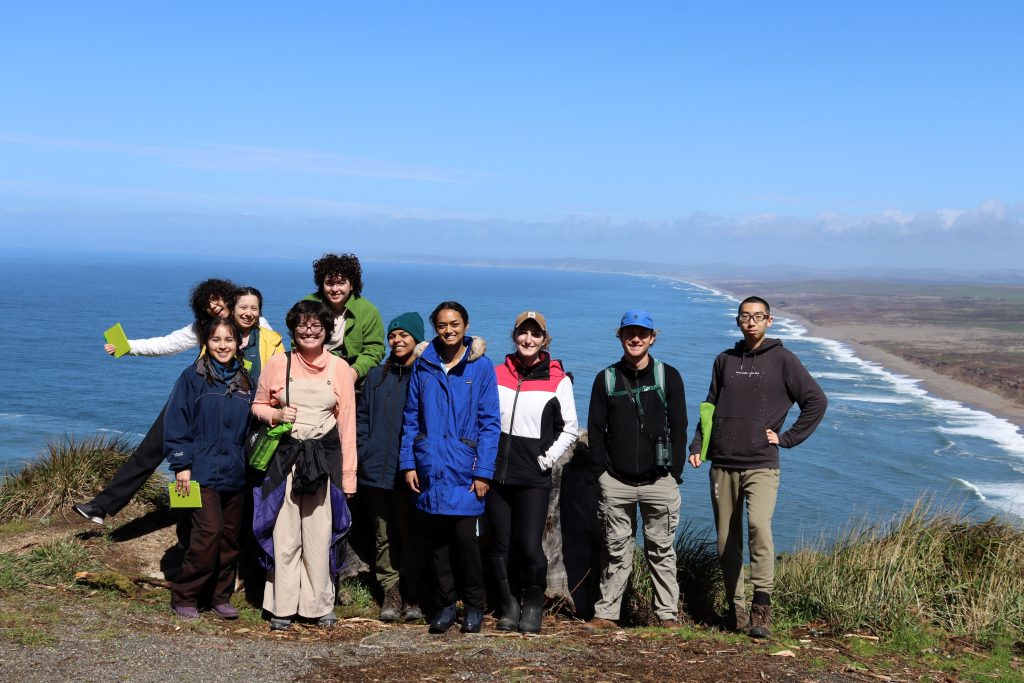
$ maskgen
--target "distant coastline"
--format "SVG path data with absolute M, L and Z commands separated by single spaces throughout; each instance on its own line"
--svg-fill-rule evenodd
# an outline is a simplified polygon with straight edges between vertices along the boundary
M 649 262 L 584 259 L 534 260 L 450 259 L 453 265 L 523 269 L 565 270 L 666 278 L 709 289 L 738 299 L 755 292 L 768 298 L 776 314 L 796 321 L 812 335 L 846 344 L 859 358 L 878 364 L 890 372 L 920 381 L 921 387 L 936 396 L 980 410 L 1006 420 L 1024 434 L 1024 401 L 1013 400 L 1021 393 L 1012 394 L 1020 376 L 1024 378 L 1024 354 L 1009 357 L 995 377 L 1005 385 L 1003 395 L 986 387 L 986 376 L 973 365 L 988 352 L 983 346 L 970 343 L 961 345 L 968 358 L 952 363 L 921 363 L 904 356 L 920 358 L 930 355 L 924 343 L 934 336 L 950 335 L 951 345 L 966 334 L 989 342 L 989 347 L 999 344 L 1001 331 L 985 324 L 969 328 L 935 321 L 933 325 L 905 318 L 907 312 L 889 310 L 899 305 L 902 289 L 908 293 L 903 297 L 911 309 L 919 305 L 920 291 L 946 288 L 970 290 L 979 307 L 989 302 L 976 296 L 979 289 L 1019 291 L 1021 297 L 1009 300 L 1010 311 L 1020 311 L 1018 318 L 1024 320 L 1024 271 L 993 271 L 987 274 L 936 270 L 865 270 L 842 272 L 809 269 L 777 270 L 761 281 L 739 276 L 736 267 L 722 264 L 693 267 Z M 857 297 L 857 310 L 839 325 L 821 321 L 820 300 L 840 300 L 854 298 L 846 295 L 859 287 L 882 290 L 882 294 Z M 399 257 L 396 261 L 427 262 L 420 259 Z M 924 311 L 923 315 L 932 323 L 934 312 Z M 965 375 L 975 382 L 963 381 Z

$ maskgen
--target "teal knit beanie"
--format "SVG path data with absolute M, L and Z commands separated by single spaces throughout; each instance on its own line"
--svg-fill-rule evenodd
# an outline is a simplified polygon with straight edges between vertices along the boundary
M 424 341 L 424 326 L 421 315 L 415 312 L 407 312 L 398 316 L 389 322 L 387 329 L 387 334 L 396 329 L 400 329 L 405 331 L 411 335 L 417 343 Z

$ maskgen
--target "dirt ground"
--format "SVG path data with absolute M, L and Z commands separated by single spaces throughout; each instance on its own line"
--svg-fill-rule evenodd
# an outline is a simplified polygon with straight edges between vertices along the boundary
M 77 585 L 34 585 L 20 590 L 0 590 L 0 676 L 9 681 L 235 681 L 263 679 L 303 682 L 343 681 L 462 680 L 487 681 L 791 681 L 798 683 L 845 681 L 957 681 L 939 671 L 927 671 L 898 660 L 859 655 L 846 634 L 830 634 L 823 627 L 799 629 L 760 643 L 700 626 L 680 631 L 652 628 L 592 632 L 572 617 L 547 615 L 541 636 L 498 633 L 490 616 L 481 635 L 464 635 L 455 629 L 441 637 L 428 634 L 425 624 L 387 625 L 366 617 L 342 619 L 330 630 L 302 624 L 287 632 L 271 632 L 257 609 L 245 609 L 240 593 L 235 600 L 243 608 L 240 620 L 225 623 L 208 612 L 192 623 L 171 616 L 161 572 L 174 562 L 175 536 L 166 514 L 150 513 L 105 530 L 71 516 L 0 539 L 0 552 L 22 552 L 70 534 L 88 548 L 102 568 L 128 577 L 126 592 L 96 589 L 85 579 Z

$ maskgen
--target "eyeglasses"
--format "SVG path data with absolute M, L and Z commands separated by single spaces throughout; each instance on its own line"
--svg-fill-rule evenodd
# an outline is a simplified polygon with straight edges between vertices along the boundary
M 323 326 L 319 323 L 307 324 L 301 324 L 301 323 L 296 326 L 296 332 L 307 332 L 317 334 L 324 330 Z
M 760 324 L 769 319 L 771 316 L 767 314 L 760 313 L 750 314 L 745 313 L 737 316 L 736 319 L 738 323 L 746 323 L 752 320 L 756 323 Z

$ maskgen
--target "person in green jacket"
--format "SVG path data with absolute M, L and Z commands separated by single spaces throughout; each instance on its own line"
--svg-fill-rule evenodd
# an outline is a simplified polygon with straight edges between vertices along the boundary
M 361 295 L 363 285 L 360 262 L 354 254 L 338 254 L 328 253 L 313 262 L 314 282 L 319 290 L 305 298 L 325 303 L 336 317 L 334 334 L 327 340 L 324 348 L 347 361 L 355 375 L 357 390 L 371 368 L 379 365 L 385 355 L 385 338 L 382 317 L 377 307 Z

